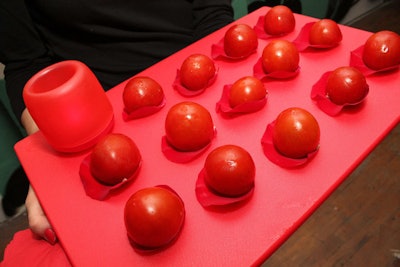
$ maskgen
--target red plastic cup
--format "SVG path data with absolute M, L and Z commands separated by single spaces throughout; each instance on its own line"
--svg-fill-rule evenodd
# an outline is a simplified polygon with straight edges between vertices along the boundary
M 93 73 L 86 65 L 81 62 L 73 60 L 69 60 L 54 64 L 40 71 L 31 78 L 26 84 L 23 91 L 23 96 L 26 106 L 41 132 L 51 146 L 56 150 L 60 152 L 77 152 L 82 151 L 91 147 L 103 136 L 111 131 L 114 123 L 114 114 L 112 106 L 101 85 Z

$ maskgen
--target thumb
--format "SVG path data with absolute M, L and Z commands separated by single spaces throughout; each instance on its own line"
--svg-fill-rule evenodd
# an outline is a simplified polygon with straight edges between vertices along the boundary
M 29 225 L 33 233 L 42 238 L 46 240 L 53 245 L 57 242 L 57 237 L 50 224 L 32 187 L 30 187 L 28 193 L 26 200 L 26 208 L 28 213 L 28 217 Z

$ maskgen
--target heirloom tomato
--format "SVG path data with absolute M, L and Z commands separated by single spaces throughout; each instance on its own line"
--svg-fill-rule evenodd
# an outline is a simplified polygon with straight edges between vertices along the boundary
M 230 90 L 229 99 L 229 103 L 232 108 L 242 104 L 254 101 L 260 100 L 266 97 L 267 91 L 262 81 L 252 76 L 245 76 L 235 81 Z
M 254 187 L 255 173 L 255 164 L 250 154 L 244 148 L 234 145 L 223 145 L 210 152 L 205 161 L 204 170 L 205 168 L 205 182 L 207 186 L 218 194 L 229 197 L 237 197 L 247 193 Z
M 283 35 L 289 33 L 293 31 L 295 27 L 295 18 L 293 13 L 289 7 L 282 5 L 278 5 L 273 7 L 268 11 L 264 17 L 264 30 L 267 34 L 272 35 Z
M 362 57 L 364 64 L 371 69 L 376 70 L 380 70 L 392 67 L 400 64 L 400 35 L 394 32 L 390 31 L 381 31 L 371 35 L 367 40 L 364 45 Z
M 265 46 L 262 55 L 262 64 L 263 68 L 266 73 L 270 73 L 279 71 L 288 72 L 293 72 L 297 70 L 299 66 L 299 62 L 300 58 L 298 50 L 296 46 L 292 42 L 285 40 L 273 40 Z
M 328 98 L 334 103 L 339 105 L 350 104 L 357 104 L 365 98 L 368 93 L 369 89 L 365 76 L 356 68 L 345 66 L 347 67 L 340 67 L 334 70 L 328 77 L 326 87 L 326 93 Z
M 123 134 L 115 133 L 111 133 L 102 138 L 94 147 L 90 156 L 90 171 L 94 178 L 95 178 L 100 182 L 107 185 L 114 185 L 132 176 L 139 167 L 141 160 L 141 155 L 138 148 L 131 138 Z
M 317 150 L 319 146 L 320 132 L 319 124 L 312 114 L 302 108 L 294 107 L 293 108 L 289 108 L 281 112 L 276 119 L 272 134 L 273 143 L 278 152 L 287 157 L 292 158 L 305 158 L 308 154 Z
M 337 23 L 330 19 L 321 19 L 313 24 L 310 30 L 309 35 L 309 43 L 312 45 L 330 46 L 334 46 L 340 43 L 342 39 L 342 33 Z
M 248 56 L 252 53 L 255 52 L 258 46 L 258 38 L 256 33 L 251 27 L 246 24 L 237 24 L 230 27 L 226 32 L 224 36 L 224 50 L 227 56 L 234 58 L 243 58 Z
M 133 243 L 145 249 L 156 249 L 167 245 L 176 239 L 184 224 L 185 212 L 184 204 L 181 198 L 174 192 L 167 188 L 156 186 L 137 190 L 127 201 L 124 210 L 124 221 L 128 236 Z
M 195 151 L 200 149 L 209 144 L 214 136 L 214 125 L 209 111 L 201 105 L 194 102 L 187 101 L 181 102 L 171 107 L 167 114 L 165 122 L 166 139 L 172 147 L 179 151 Z
M 186 89 L 194 91 L 201 90 L 207 87 L 212 79 L 216 76 L 216 68 L 214 63 L 212 59 L 207 56 L 203 54 L 192 54 L 185 59 L 182 64 L 180 70 L 180 79 L 181 83 Z
M 153 79 L 149 77 L 143 76 L 138 76 L 129 80 L 124 88 L 123 93 L 123 101 L 125 109 L 128 113 L 132 112 L 140 108 L 144 107 L 153 106 L 157 106 L 161 104 L 164 98 L 164 93 L 162 88 L 158 82 Z

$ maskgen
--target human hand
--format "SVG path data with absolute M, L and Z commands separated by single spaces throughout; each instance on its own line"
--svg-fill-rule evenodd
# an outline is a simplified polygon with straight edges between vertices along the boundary
M 52 228 L 45 214 L 35 193 L 32 187 L 30 186 L 26 200 L 25 204 L 27 209 L 29 225 L 33 233 L 46 240 L 53 245 L 57 242 L 57 238 L 55 233 Z
M 50 224 L 32 187 L 30 186 L 27 197 L 25 203 L 26 208 L 28 213 L 28 217 L 29 225 L 33 233 L 46 240 L 53 245 L 57 242 L 57 237 Z M 26 108 L 22 114 L 21 121 L 26 130 L 29 135 L 34 133 L 39 130 L 36 124 L 30 115 L 28 110 Z

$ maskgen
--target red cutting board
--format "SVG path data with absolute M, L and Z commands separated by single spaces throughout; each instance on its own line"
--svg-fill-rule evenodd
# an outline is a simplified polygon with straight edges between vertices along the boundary
M 343 41 L 339 46 L 329 50 L 302 52 L 300 60 L 301 72 L 295 79 L 280 81 L 269 81 L 265 84 L 269 92 L 268 104 L 260 111 L 230 119 L 224 118 L 215 112 L 215 104 L 220 98 L 223 86 L 245 75 L 252 75 L 254 65 L 260 56 L 263 48 L 268 41 L 259 40 L 259 52 L 240 62 L 215 61 L 220 70 L 216 82 L 201 95 L 189 98 L 181 96 L 172 87 L 176 72 L 184 58 L 193 53 L 211 54 L 211 45 L 218 42 L 224 35 L 226 27 L 191 45 L 141 73 L 157 80 L 163 87 L 168 102 L 162 110 L 152 116 L 127 122 L 122 119 L 122 92 L 125 82 L 108 92 L 115 114 L 115 126 L 113 131 L 127 134 L 136 142 L 143 156 L 143 165 L 138 178 L 123 191 L 103 201 L 94 200 L 86 196 L 78 174 L 80 163 L 89 152 L 67 155 L 56 153 L 46 142 L 40 132 L 24 139 L 16 145 L 16 151 L 43 206 L 71 262 L 76 266 L 154 266 L 160 264 L 167 266 L 245 266 L 261 264 L 306 219 L 368 154 L 399 121 L 400 107 L 400 70 L 366 78 L 371 88 L 364 105 L 331 118 L 322 112 L 310 98 L 311 87 L 324 72 L 349 64 L 350 52 L 363 44 L 371 33 L 340 25 L 343 35 Z M 241 146 L 250 152 L 256 164 L 256 182 L 254 194 L 250 201 L 236 209 L 223 212 L 208 211 L 198 203 L 195 194 L 195 182 L 208 152 L 190 163 L 180 164 L 171 162 L 165 158 L 161 151 L 161 139 L 164 134 L 164 119 L 169 108 L 176 103 L 185 100 L 195 101 L 205 106 L 211 112 L 218 134 L 210 149 L 229 143 Z M 183 231 L 175 244 L 160 252 L 148 256 L 135 253 L 128 241 L 123 221 L 123 207 L 129 196 L 138 189 L 159 184 L 169 185 L 180 195 L 185 203 L 187 214 Z M 263 154 L 260 140 L 268 123 L 272 122 L 281 111 L 292 106 L 299 106 L 311 112 L 319 122 L 321 130 L 320 150 L 310 163 L 298 169 L 285 169 L 271 163 Z M 264 7 L 236 22 L 254 26 L 260 16 L 264 15 L 269 8 Z M 290 40 L 295 38 L 304 24 L 316 19 L 296 14 L 296 30 L 283 38 Z

